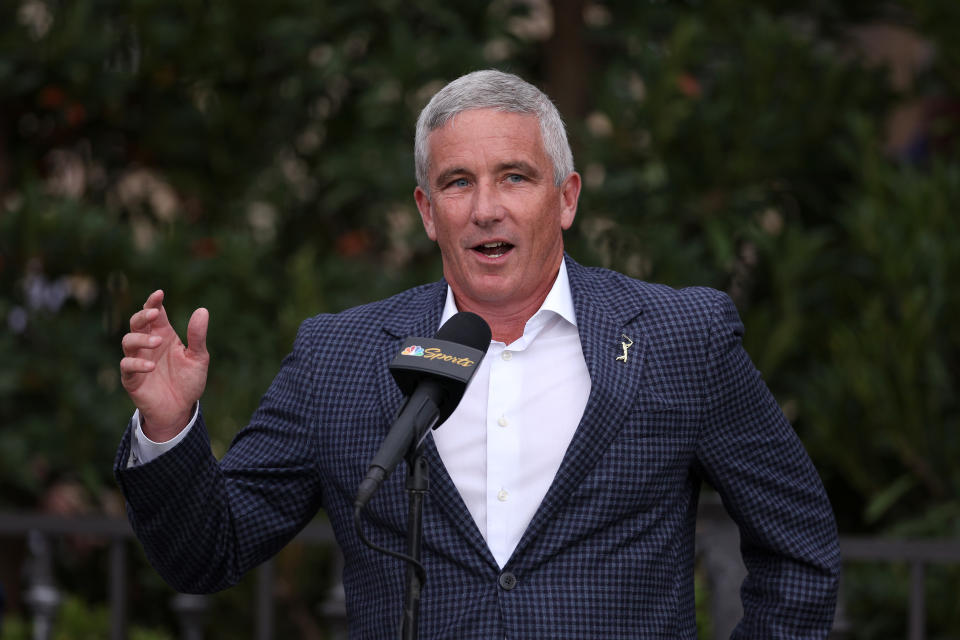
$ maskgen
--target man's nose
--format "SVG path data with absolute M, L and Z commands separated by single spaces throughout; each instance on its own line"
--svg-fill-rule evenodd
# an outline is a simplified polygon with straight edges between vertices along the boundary
M 481 183 L 476 190 L 472 215 L 472 222 L 480 226 L 487 226 L 500 220 L 505 216 L 505 210 L 498 193 L 495 184 L 489 183 Z

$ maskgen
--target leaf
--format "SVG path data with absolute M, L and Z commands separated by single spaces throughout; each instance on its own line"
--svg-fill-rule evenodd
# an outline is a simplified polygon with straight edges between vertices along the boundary
M 917 482 L 911 475 L 903 475 L 898 478 L 892 483 L 882 490 L 871 499 L 864 510 L 864 518 L 867 523 L 875 523 L 895 505 L 906 493 L 916 486 Z

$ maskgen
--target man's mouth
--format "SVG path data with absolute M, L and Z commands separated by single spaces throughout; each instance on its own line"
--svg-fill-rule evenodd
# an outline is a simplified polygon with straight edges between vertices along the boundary
M 505 254 L 511 250 L 514 245 L 506 242 L 491 242 L 478 245 L 473 248 L 474 250 L 479 252 L 490 258 L 497 258 Z

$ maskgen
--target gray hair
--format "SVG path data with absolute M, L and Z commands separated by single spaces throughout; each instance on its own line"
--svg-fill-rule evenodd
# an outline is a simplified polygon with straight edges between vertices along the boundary
M 429 151 L 428 138 L 430 133 L 442 127 L 459 113 L 474 109 L 490 108 L 505 112 L 534 115 L 538 118 L 545 151 L 552 161 L 556 186 L 560 186 L 565 178 L 574 171 L 573 157 L 568 143 L 562 118 L 551 100 L 539 89 L 515 75 L 495 70 L 481 70 L 464 75 L 451 82 L 435 94 L 420 114 L 417 121 L 414 146 L 416 179 L 419 186 L 429 195 Z

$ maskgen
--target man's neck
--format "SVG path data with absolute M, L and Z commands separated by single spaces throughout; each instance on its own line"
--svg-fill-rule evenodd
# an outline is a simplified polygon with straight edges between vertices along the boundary
M 540 309 L 555 283 L 556 277 L 556 272 L 553 278 L 532 296 L 515 305 L 506 305 L 472 301 L 462 296 L 452 288 L 456 305 L 459 311 L 469 311 L 481 316 L 487 322 L 491 329 L 492 339 L 508 345 L 520 338 L 523 334 L 528 320 Z
M 463 311 L 470 311 L 479 315 L 487 322 L 490 327 L 493 340 L 510 344 L 522 336 L 527 322 L 539 308 L 546 296 L 543 296 L 530 311 L 525 311 L 514 314 L 500 314 L 485 308 L 475 308 L 457 299 L 457 307 Z

